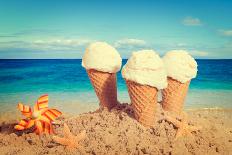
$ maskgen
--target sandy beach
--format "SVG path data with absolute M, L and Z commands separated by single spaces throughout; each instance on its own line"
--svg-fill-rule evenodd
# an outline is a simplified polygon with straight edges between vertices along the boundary
M 189 125 L 202 126 L 202 129 L 196 132 L 192 132 L 192 136 L 182 137 L 176 140 L 175 141 L 175 136 L 177 129 L 173 124 L 165 120 L 165 115 L 161 108 L 158 106 L 157 119 L 154 125 L 150 128 L 146 128 L 139 124 L 133 117 L 133 112 L 130 106 L 123 104 L 110 111 L 103 109 L 74 116 L 65 114 L 57 120 L 53 126 L 57 135 L 63 137 L 63 126 L 65 122 L 75 136 L 83 130 L 86 130 L 87 138 L 80 142 L 80 149 L 70 150 L 63 146 L 54 142 L 52 135 L 43 135 L 39 137 L 33 133 L 23 132 L 16 132 L 13 127 L 17 120 L 2 121 L 0 127 L 0 154 L 80 154 L 145 154 L 203 154 L 231 154 L 232 150 L 232 124 L 231 120 L 232 116 L 232 109 L 209 109 L 187 110 Z
M 124 0 L 92 1 L 78 0 L 64 1 L 0 0 L 0 155 L 167 155 L 232 155 L 232 8 L 232 0 L 190 0 L 186 1 L 174 0 L 142 0 L 138 1 Z

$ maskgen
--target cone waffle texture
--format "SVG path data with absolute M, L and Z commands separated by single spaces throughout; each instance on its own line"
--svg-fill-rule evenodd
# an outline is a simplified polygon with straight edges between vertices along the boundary
M 186 97 L 190 82 L 191 81 L 185 82 L 187 83 L 182 83 L 169 77 L 168 78 L 168 87 L 162 91 L 162 106 L 164 110 L 176 113 L 178 114 L 182 112 L 184 104 L 185 97 Z
M 113 108 L 117 103 L 117 90 L 116 81 L 117 83 L 116 75 L 117 74 L 113 73 L 102 72 L 91 69 L 92 70 L 87 70 L 88 75 L 91 82 L 94 88 L 96 94 L 100 102 L 100 106 L 102 107 L 106 107 L 109 109 Z
M 157 104 L 157 89 L 154 87 L 149 86 L 145 85 L 141 85 L 137 83 L 128 80 L 126 81 L 127 85 L 129 94 L 134 112 L 135 116 L 135 119 L 143 125 L 148 127 L 154 124 L 155 120 L 155 116 Z

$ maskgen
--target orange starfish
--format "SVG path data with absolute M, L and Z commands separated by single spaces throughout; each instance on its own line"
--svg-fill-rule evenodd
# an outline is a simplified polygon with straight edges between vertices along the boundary
M 53 134 L 52 122 L 63 113 L 55 109 L 52 109 L 48 107 L 48 96 L 47 94 L 40 96 L 35 105 L 34 108 L 31 108 L 30 106 L 22 104 L 23 103 L 18 103 L 18 109 L 21 111 L 22 115 L 26 117 L 26 118 L 21 120 L 14 128 L 19 131 L 21 131 L 27 129 L 28 129 L 34 126 L 35 128 L 34 132 L 39 135 L 43 133 Z
M 80 141 L 86 138 L 86 131 L 84 130 L 76 136 L 73 135 L 70 131 L 69 126 L 68 128 L 67 124 L 64 124 L 63 135 L 65 136 L 62 138 L 57 136 L 53 136 L 54 141 L 58 143 L 67 147 L 67 149 L 73 150 L 72 149 L 78 148 L 80 147 L 79 145 L 79 141 Z
M 168 116 L 166 116 L 166 120 L 171 123 L 178 128 L 177 131 L 175 138 L 175 139 L 179 139 L 177 138 L 184 136 L 189 136 L 193 137 L 192 133 L 193 131 L 197 131 L 201 129 L 203 127 L 191 126 L 189 125 L 187 119 L 187 114 L 183 112 L 183 119 L 180 121 L 175 118 Z

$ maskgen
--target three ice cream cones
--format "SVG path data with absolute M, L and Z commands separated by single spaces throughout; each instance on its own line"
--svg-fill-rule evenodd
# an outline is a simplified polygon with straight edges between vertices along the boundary
M 157 110 L 158 98 L 158 91 L 161 90 L 162 94 L 162 99 L 161 103 L 164 110 L 170 111 L 178 114 L 182 112 L 189 85 L 192 78 L 196 77 L 197 69 L 197 63 L 186 51 L 170 51 L 162 58 L 152 50 L 141 50 L 143 51 L 134 52 L 122 69 L 122 77 L 125 79 L 134 114 L 135 119 L 143 125 L 147 127 L 152 126 L 155 122 L 155 115 Z M 117 95 L 117 72 L 121 69 L 122 60 L 117 50 L 108 44 L 103 42 L 97 42 L 92 44 L 87 48 L 82 61 L 82 65 L 86 70 L 100 103 L 100 107 L 105 107 L 110 110 L 118 104 Z

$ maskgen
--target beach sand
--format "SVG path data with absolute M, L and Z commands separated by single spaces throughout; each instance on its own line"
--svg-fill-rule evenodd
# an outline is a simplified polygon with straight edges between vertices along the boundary
M 0 127 L 0 154 L 53 154 L 90 154 L 94 155 L 111 154 L 109 155 L 118 154 L 122 155 L 133 154 L 168 154 L 166 155 L 193 154 L 203 155 L 210 154 L 232 154 L 232 109 L 209 109 L 187 110 L 188 117 L 190 125 L 201 126 L 203 127 L 200 131 L 192 132 L 193 136 L 183 137 L 175 140 L 176 128 L 173 124 L 165 120 L 164 114 L 160 107 L 158 107 L 157 118 L 156 122 L 152 128 L 146 128 L 139 124 L 133 117 L 133 111 L 127 104 L 123 104 L 113 109 L 110 113 L 105 109 L 98 110 L 94 112 L 85 113 L 75 116 L 70 116 L 64 115 L 57 120 L 53 126 L 57 135 L 61 137 L 63 136 L 63 124 L 66 123 L 69 127 L 72 133 L 75 135 L 86 129 L 87 138 L 80 142 L 80 148 L 75 150 L 69 150 L 63 146 L 54 142 L 51 135 L 46 135 L 38 136 L 32 133 L 23 133 L 14 131 L 13 127 L 16 122 L 15 120 L 2 121 Z

